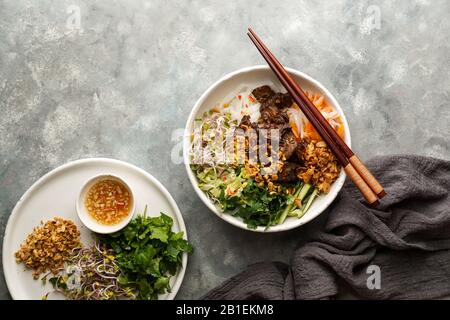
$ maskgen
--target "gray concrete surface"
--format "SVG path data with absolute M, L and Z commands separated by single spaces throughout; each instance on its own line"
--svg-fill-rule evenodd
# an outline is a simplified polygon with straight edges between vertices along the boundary
M 130 162 L 147 170 L 160 180 L 174 196 L 184 216 L 190 238 L 196 250 L 192 257 L 178 298 L 196 298 L 251 263 L 272 260 L 288 261 L 293 247 L 309 238 L 319 226 L 324 217 L 297 230 L 280 234 L 261 235 L 238 229 L 225 223 L 209 212 L 191 188 L 183 165 L 171 162 L 171 148 L 177 144 L 172 139 L 173 130 L 182 128 L 195 101 L 209 85 L 223 75 L 241 67 L 264 63 L 244 32 L 252 25 L 285 64 L 306 72 L 322 82 L 338 99 L 346 112 L 351 129 L 354 148 L 364 160 L 379 154 L 412 153 L 449 159 L 450 27 L 450 2 L 444 0 L 364 1 L 339 0 L 335 1 L 118 1 L 42 0 L 38 1 L 0 0 L 0 227 L 2 236 L 9 215 L 18 199 L 34 181 L 50 170 L 70 160 L 96 156 L 112 157 Z M 3 278 L 0 274 L 0 298 L 10 298 Z

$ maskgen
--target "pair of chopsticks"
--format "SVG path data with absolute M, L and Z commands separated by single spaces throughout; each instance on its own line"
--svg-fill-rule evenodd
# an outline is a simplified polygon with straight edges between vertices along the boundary
M 300 108 L 306 117 L 320 135 L 331 150 L 346 173 L 360 191 L 368 203 L 375 206 L 378 204 L 380 199 L 386 195 L 386 193 L 380 184 L 367 168 L 342 139 L 331 126 L 321 113 L 309 99 L 305 93 L 296 82 L 288 73 L 280 63 L 250 27 L 247 34 L 253 42 L 281 83 L 292 97 L 294 101 Z

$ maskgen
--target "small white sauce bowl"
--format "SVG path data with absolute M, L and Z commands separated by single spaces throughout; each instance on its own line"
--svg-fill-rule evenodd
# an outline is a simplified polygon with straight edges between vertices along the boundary
M 135 209 L 135 201 L 133 193 L 131 189 L 127 183 L 122 179 L 114 175 L 108 174 L 103 174 L 94 177 L 88 180 L 83 186 L 76 201 L 76 209 L 78 216 L 81 221 L 87 228 L 96 233 L 103 234 L 107 234 L 116 232 L 122 229 L 130 222 L 134 215 Z M 98 182 L 105 180 L 112 180 L 116 181 L 120 183 L 126 188 L 129 193 L 131 202 L 131 206 L 127 216 L 123 220 L 116 224 L 109 225 L 103 224 L 94 219 L 88 211 L 85 205 L 85 200 L 91 187 Z

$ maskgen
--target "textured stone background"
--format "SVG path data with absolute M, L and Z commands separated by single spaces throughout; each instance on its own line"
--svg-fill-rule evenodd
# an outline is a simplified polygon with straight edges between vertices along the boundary
M 172 135 L 173 131 L 183 127 L 194 102 L 209 85 L 223 75 L 241 67 L 264 63 L 244 33 L 252 25 L 285 64 L 306 72 L 322 82 L 338 99 L 346 112 L 351 129 L 353 146 L 364 160 L 378 154 L 413 153 L 449 159 L 450 21 L 448 17 L 450 3 L 444 0 L 366 1 L 247 1 L 124 1 L 43 1 L 0 0 L 0 232 L 2 236 L 9 215 L 18 199 L 33 182 L 50 170 L 70 160 L 96 156 L 112 157 L 130 162 L 150 172 L 164 184 L 175 198 L 184 216 L 190 239 L 197 250 L 191 258 L 179 298 L 195 298 L 251 263 L 275 259 L 288 262 L 291 251 L 299 241 L 306 241 L 325 217 L 297 230 L 275 235 L 256 234 L 232 227 L 209 212 L 196 196 L 188 181 L 183 165 L 171 163 Z M 77 5 L 81 11 L 80 30 L 72 29 L 70 5 Z M 2 275 L 0 275 L 0 299 L 9 297 Z M 378 28 L 375 19 L 379 11 L 381 20 Z

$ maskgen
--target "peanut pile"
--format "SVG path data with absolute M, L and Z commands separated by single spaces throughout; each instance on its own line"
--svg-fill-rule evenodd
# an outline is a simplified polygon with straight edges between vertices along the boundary
M 72 221 L 59 218 L 55 218 L 45 223 L 41 222 L 41 226 L 34 228 L 33 232 L 28 236 L 15 255 L 17 264 L 23 262 L 27 267 L 33 269 L 33 276 L 35 279 L 39 278 L 39 275 L 49 270 L 56 274 L 59 269 L 63 267 L 75 248 L 81 247 L 80 238 L 80 233 L 76 226 Z

